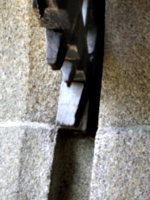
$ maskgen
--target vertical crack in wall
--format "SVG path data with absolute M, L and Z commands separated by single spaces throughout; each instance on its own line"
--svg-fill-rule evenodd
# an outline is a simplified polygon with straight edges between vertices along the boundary
M 52 168 L 51 179 L 50 191 L 49 196 L 49 200 L 75 200 L 79 199 L 86 200 L 89 198 L 90 190 L 90 185 L 92 168 L 93 156 L 94 142 L 94 138 L 88 136 L 77 134 L 79 135 L 75 135 L 74 133 L 65 130 L 58 133 L 56 146 L 55 148 L 54 159 Z

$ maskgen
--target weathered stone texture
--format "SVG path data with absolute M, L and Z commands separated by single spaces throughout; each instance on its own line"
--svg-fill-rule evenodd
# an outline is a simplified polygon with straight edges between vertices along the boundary
M 5 2 L 1 3 L 0 12 L 0 57 L 1 61 L 0 72 L 2 76 L 0 83 L 1 92 L 0 97 L 0 121 L 11 120 L 26 120 L 44 122 L 48 122 L 54 124 L 55 122 L 56 111 L 60 79 L 60 72 L 53 72 L 46 62 L 45 43 L 45 32 L 44 28 L 40 28 L 38 21 L 35 17 L 33 11 L 31 7 L 31 1 L 23 2 L 25 1 L 12 1 L 5 5 Z
M 60 73 L 53 72 L 46 63 L 45 48 L 45 33 L 43 28 L 40 28 L 34 15 L 31 6 L 31 1 L 16 0 L 12 0 L 8 2 L 0 1 L 0 76 L 1 74 L 0 83 L 0 167 L 0 200 L 25 200 L 29 199 L 42 200 L 47 200 L 47 196 L 49 191 L 50 177 L 50 172 L 55 142 L 50 139 L 53 134 L 51 131 L 52 127 L 55 123 L 56 110 L 59 87 L 59 81 Z
M 32 121 L 36 121 L 49 123 L 53 124 L 55 123 L 57 104 L 58 100 L 61 75 L 60 71 L 52 71 L 50 66 L 46 64 L 46 46 L 45 29 L 40 27 L 40 26 L 37 19 L 34 15 L 33 11 L 31 7 L 31 1 L 28 7 L 29 22 L 28 25 L 28 37 L 30 38 L 29 49 L 29 59 L 30 67 L 28 83 L 27 107 L 27 118 L 31 120 Z
M 39 27 L 38 21 L 34 15 L 31 6 L 31 1 L 17 0 L 6 1 L 0 0 L 0 90 L 0 195 L 1 200 L 48 200 L 51 166 L 53 158 L 53 151 L 55 144 L 52 127 L 55 123 L 56 112 L 59 93 L 59 88 L 61 76 L 60 72 L 53 72 L 50 67 L 46 63 L 45 40 L 45 29 Z M 99 127 L 124 126 L 139 124 L 150 124 L 150 69 L 149 65 L 150 61 L 150 0 L 140 0 L 136 1 L 128 0 L 124 1 L 110 0 L 106 0 L 106 23 L 105 46 L 104 69 L 102 87 Z M 118 200 L 130 200 L 134 199 L 143 200 L 150 200 L 150 172 L 149 168 L 150 164 L 150 157 L 149 152 L 150 146 L 150 129 L 145 126 L 136 126 L 138 127 L 120 128 L 108 128 L 99 130 L 96 137 L 93 170 L 91 186 L 91 200 L 101 199 Z M 54 162 L 56 168 L 53 172 L 57 178 L 59 185 L 57 189 L 59 198 L 82 199 L 88 200 L 90 179 L 91 174 L 93 150 L 93 139 L 76 137 L 78 138 L 60 139 L 57 144 L 59 147 Z M 57 169 L 62 173 L 60 177 L 57 177 Z
M 91 185 L 91 195 L 90 200 L 98 200 L 102 199 L 117 200 L 131 200 L 135 199 L 140 200 L 150 200 L 150 127 L 143 126 L 141 127 L 136 127 L 122 128 L 107 128 L 99 130 L 96 137 L 94 154 L 93 169 Z
M 51 166 L 53 158 L 53 151 L 55 143 L 55 136 L 52 129 L 47 127 L 46 128 L 37 126 L 33 128 L 24 126 L 18 127 L 6 127 L 3 124 L 3 127 L 0 127 L 0 200 L 25 200 L 29 199 L 38 200 L 47 200 L 48 192 L 49 194 L 50 174 Z
M 93 167 L 91 186 L 91 193 L 90 200 L 119 200 L 150 200 L 150 127 L 145 125 L 150 125 L 150 41 L 150 1 L 148 0 L 135 1 L 129 0 L 124 1 L 110 0 L 106 0 L 106 7 L 105 40 L 104 65 L 100 106 L 99 128 L 102 128 L 97 133 L 95 144 Z M 116 128 L 118 127 L 125 127 L 123 128 Z
M 100 119 L 99 126 L 122 126 L 140 124 L 150 124 L 150 117 L 149 113 L 150 109 L 150 43 L 150 1 L 148 0 L 135 1 L 129 0 L 124 1 L 110 0 L 106 0 L 106 20 L 105 47 L 104 66 L 102 86 L 102 91 L 100 113 Z
M 0 121 L 10 120 L 8 119 L 18 120 L 25 117 L 24 116 L 26 105 L 27 86 L 29 67 L 28 50 L 28 38 L 26 34 L 27 30 L 27 28 L 25 27 L 13 26 L 8 23 L 7 25 L 7 21 L 5 18 L 5 23 L 0 24 L 0 72 L 1 76 L 0 83 L 0 91 L 1 89 L 0 98 Z M 9 15 L 5 17 L 9 17 Z
M 0 128 L 0 199 L 3 200 L 15 200 L 17 199 L 18 191 L 19 191 L 18 184 L 20 168 L 20 154 L 21 142 L 24 132 L 21 128 L 15 129 L 17 128 Z
M 22 146 L 20 154 L 20 167 L 19 188 L 19 192 L 18 196 L 20 200 L 23 199 L 23 200 L 27 199 L 40 200 L 47 200 L 49 192 L 50 176 L 51 167 L 53 159 L 53 151 L 55 143 L 55 136 L 53 130 L 41 128 L 39 126 L 37 129 L 27 128 L 24 129 L 24 134 L 22 140 Z
M 58 100 L 60 83 L 60 72 L 56 71 L 52 71 L 50 66 L 48 66 L 46 62 L 45 41 L 45 31 L 44 29 L 37 26 L 38 27 L 34 27 L 30 26 L 31 29 L 29 37 L 31 38 L 29 49 L 30 70 L 29 75 L 28 85 L 27 106 L 27 114 L 28 118 L 32 121 L 36 121 L 49 123 L 53 124 L 55 123 L 56 113 L 57 104 Z

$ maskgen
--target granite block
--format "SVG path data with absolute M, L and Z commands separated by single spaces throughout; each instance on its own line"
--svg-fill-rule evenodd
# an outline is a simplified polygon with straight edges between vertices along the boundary
M 27 105 L 27 119 L 31 119 L 29 120 L 34 121 L 49 123 L 54 124 L 55 122 L 59 92 L 60 83 L 61 79 L 61 72 L 59 71 L 52 71 L 51 67 L 46 63 L 45 36 L 45 31 L 43 28 L 32 26 L 30 30 L 30 39 L 31 39 L 29 47 L 29 56 L 30 68 L 28 80 L 28 84 Z
M 16 1 L 10 1 L 7 3 L 1 3 L 0 11 L 0 72 L 1 76 L 0 85 L 1 92 L 0 97 L 0 121 L 7 121 L 11 120 L 16 121 L 20 120 L 25 121 L 25 120 L 42 122 L 54 124 L 56 115 L 57 103 L 58 98 L 60 81 L 61 77 L 61 72 L 53 72 L 46 62 L 45 39 L 45 29 L 39 26 L 38 21 L 34 15 L 31 4 L 32 4 L 30 0 L 26 1 Z
M 127 1 L 107 0 L 106 3 L 105 35 L 104 69 L 103 72 L 102 89 L 100 105 L 100 115 L 99 126 L 103 127 L 116 126 L 125 126 L 130 125 L 141 124 L 150 125 L 150 117 L 149 113 L 150 109 L 150 43 L 150 10 L 150 0 L 139 1 L 125 0 Z
M 28 85 L 27 86 L 28 80 L 29 67 L 28 48 L 29 43 L 28 30 L 28 15 L 27 2 L 15 0 L 7 2 L 1 0 L 0 7 L 0 73 L 1 77 L 0 82 L 0 88 L 1 92 L 0 97 L 0 121 L 16 120 L 20 120 L 20 119 L 24 120 L 25 116 L 27 91 Z
M 18 181 L 20 169 L 20 151 L 22 144 L 22 139 L 24 132 L 22 129 L 18 128 L 17 129 L 12 127 L 13 128 L 4 128 L 0 127 L 0 199 L 3 200 L 16 200 L 18 195 L 19 189 Z
M 23 137 L 22 142 L 20 165 L 19 190 L 18 198 L 21 200 L 31 199 L 34 200 L 47 200 L 49 192 L 50 179 L 50 175 L 51 167 L 53 159 L 53 153 L 55 142 L 55 135 L 53 134 L 53 130 L 38 128 L 37 129 L 25 128 Z
M 28 80 L 29 66 L 27 46 L 26 39 L 28 42 L 28 38 L 25 32 L 27 31 L 26 27 L 13 27 L 6 26 L 6 24 L 5 24 L 0 25 L 1 32 L 0 30 L 0 73 L 1 77 L 0 82 L 0 91 L 1 89 L 0 98 L 0 121 L 11 120 L 9 119 L 18 120 L 23 119 L 25 116 L 26 105 L 27 85 Z
M 61 72 L 53 72 L 46 62 L 45 39 L 45 30 L 39 27 L 39 24 L 32 10 L 30 0 L 12 0 L 8 2 L 0 1 L 0 72 L 1 76 L 0 83 L 0 121 L 5 122 L 0 124 L 0 200 L 24 200 L 28 199 L 37 200 L 48 200 L 51 169 L 55 140 L 52 129 L 46 123 L 53 125 L 55 121 L 61 76 Z M 149 66 L 150 60 L 150 38 L 149 34 L 150 30 L 150 11 L 150 0 L 134 1 L 128 0 L 124 1 L 110 0 L 106 0 L 106 25 L 104 66 L 99 126 L 124 126 L 138 124 L 150 124 L 150 117 L 149 113 L 150 109 L 150 70 Z M 150 166 L 150 157 L 149 153 L 150 145 L 150 131 L 149 127 L 143 126 L 123 128 L 109 128 L 99 130 L 96 137 L 94 159 L 91 186 L 91 199 L 130 200 L 136 199 L 141 200 L 150 200 Z M 50 194 L 58 195 L 58 199 L 69 199 L 74 200 L 78 199 L 87 200 L 89 196 L 93 154 L 93 139 L 84 137 L 75 137 L 67 138 L 59 138 L 57 142 L 53 167 Z
M 150 198 L 150 126 L 134 126 L 136 127 L 120 128 L 109 128 L 99 129 L 96 136 L 95 145 L 93 165 L 91 187 L 91 191 L 90 200 L 97 200 L 101 199 L 114 200 L 130 200 L 149 200 Z
M 15 7 L 16 3 L 16 1 L 14 0 L 9 0 L 11 1 L 6 2 L 8 1 L 1 1 L 0 4 L 0 10 L 8 9 L 12 9 L 10 8 Z
M 29 73 L 28 82 L 27 105 L 26 114 L 26 118 L 30 120 L 31 121 L 35 121 L 47 123 L 54 124 L 55 122 L 57 107 L 58 98 L 59 94 L 59 90 L 61 79 L 61 72 L 59 71 L 53 71 L 49 65 L 47 64 L 46 57 L 46 43 L 45 28 L 40 27 L 39 23 L 35 15 L 31 6 L 31 1 L 28 0 L 28 14 L 29 18 L 28 27 L 28 37 L 30 38 L 30 42 L 28 47 L 29 49 L 29 62 L 30 64 L 29 69 L 30 69 Z
M 0 200 L 25 200 L 29 199 L 36 200 L 47 200 L 48 195 L 49 191 L 50 178 L 50 174 L 53 157 L 53 153 L 55 142 L 55 135 L 53 131 L 49 126 L 45 128 L 37 124 L 36 127 L 29 126 L 25 125 L 12 127 L 7 127 L 3 124 L 4 126 L 0 125 Z
M 40 26 L 36 17 L 31 7 L 32 6 L 28 6 L 29 14 L 29 23 L 28 25 L 30 42 L 29 47 L 29 55 L 30 69 L 28 85 L 27 106 L 27 118 L 31 120 L 32 121 L 36 121 L 54 124 L 55 122 L 59 92 L 60 85 L 61 79 L 61 72 L 59 71 L 53 71 L 49 65 L 47 64 L 46 57 L 46 41 L 45 28 L 40 27 Z M 55 50 L 53 51 L 56 51 L 57 46 L 55 43 Z M 52 55 L 55 52 L 51 52 Z

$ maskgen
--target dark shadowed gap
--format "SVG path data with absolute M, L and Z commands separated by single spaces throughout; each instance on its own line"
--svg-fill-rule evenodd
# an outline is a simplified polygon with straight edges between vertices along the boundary
M 85 105 L 89 102 L 88 113 L 87 130 L 86 134 L 88 135 L 95 136 L 96 132 L 98 128 L 99 108 L 101 90 L 102 78 L 103 69 L 104 49 L 104 43 L 105 23 L 105 0 L 100 0 L 102 1 L 96 0 L 91 0 L 91 1 L 93 8 L 93 12 L 95 23 L 97 27 L 97 36 L 94 51 L 94 57 L 93 62 L 89 64 L 87 72 L 87 81 L 86 83 L 83 91 L 81 100 L 76 115 L 77 121 L 77 125 L 78 123 L 79 125 L 81 116 L 84 114 Z
M 89 107 L 88 114 L 88 118 L 87 129 L 89 134 L 93 134 L 94 137 L 98 127 L 99 109 L 100 97 L 101 91 L 102 77 L 103 69 L 104 49 L 104 44 L 105 24 L 105 0 L 100 0 L 102 1 L 96 0 L 92 0 L 93 5 L 94 9 L 93 8 L 94 12 L 93 12 L 96 25 L 97 25 L 97 35 L 94 53 L 94 58 L 93 62 L 91 66 L 90 73 L 91 78 L 90 91 Z
M 94 54 L 94 59 L 92 64 L 89 69 L 90 80 L 88 94 L 90 101 L 89 100 L 88 121 L 88 133 L 85 135 L 80 133 L 76 134 L 72 131 L 66 130 L 60 130 L 58 134 L 55 148 L 53 164 L 52 168 L 50 189 L 49 196 L 49 200 L 85 200 L 89 199 L 90 191 L 90 187 L 92 167 L 93 158 L 94 142 L 94 137 L 87 136 L 88 134 L 94 136 L 97 130 L 98 124 L 99 105 L 100 99 L 101 84 L 103 68 L 104 46 L 104 41 L 105 19 L 105 0 L 92 0 L 94 7 L 94 15 L 98 30 Z
M 92 168 L 93 155 L 94 145 L 94 138 L 86 136 L 82 134 L 76 134 L 70 131 L 65 130 L 61 130 L 58 134 L 57 139 L 54 155 L 54 159 L 52 168 L 51 179 L 50 189 L 49 196 L 49 200 L 87 200 L 89 196 L 90 192 L 90 184 Z
M 41 0 L 43 1 L 39 0 L 35 0 L 33 1 L 35 5 L 37 2 L 37 6 L 39 10 L 39 12 L 41 19 L 43 17 L 45 8 L 49 7 L 48 6 L 48 2 L 47 4 L 46 0 Z

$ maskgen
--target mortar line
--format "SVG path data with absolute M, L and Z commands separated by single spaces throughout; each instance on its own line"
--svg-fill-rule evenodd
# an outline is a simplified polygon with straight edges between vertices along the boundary
M 4 122 L 0 122 L 0 127 L 4 128 L 15 127 L 24 127 L 39 128 L 43 128 L 51 130 L 53 129 L 55 125 L 51 125 L 47 123 L 36 122 L 26 121 L 6 121 Z

